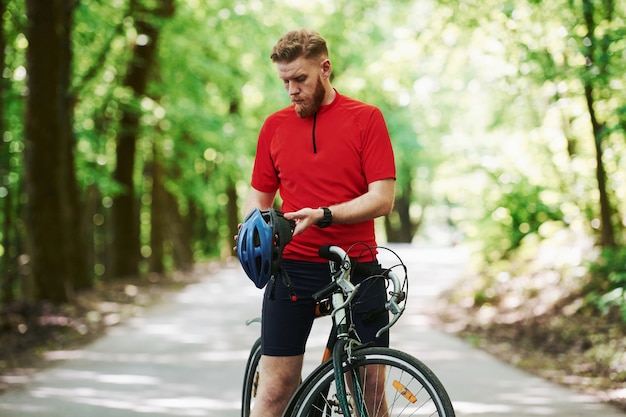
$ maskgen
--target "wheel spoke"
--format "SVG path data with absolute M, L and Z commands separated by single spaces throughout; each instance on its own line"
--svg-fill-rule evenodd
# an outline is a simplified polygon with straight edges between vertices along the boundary
M 437 377 L 423 363 L 404 353 L 385 348 L 365 348 L 359 351 L 357 359 L 344 364 L 343 372 L 345 384 L 341 384 L 348 392 L 350 415 L 354 417 L 404 417 L 408 416 L 423 417 L 454 417 L 454 412 L 448 396 Z M 327 365 L 317 369 L 312 378 L 307 379 L 288 409 L 288 416 L 303 417 L 348 417 L 341 413 L 337 398 L 336 387 L 332 365 Z

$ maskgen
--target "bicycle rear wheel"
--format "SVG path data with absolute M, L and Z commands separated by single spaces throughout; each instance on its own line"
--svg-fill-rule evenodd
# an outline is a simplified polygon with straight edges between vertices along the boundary
M 242 400 L 241 417 L 249 417 L 255 399 L 258 386 L 259 372 L 259 364 L 261 357 L 261 340 L 259 337 L 251 348 L 244 375 L 244 378 L 242 394 Z
M 343 364 L 345 384 L 348 388 L 348 398 L 351 416 L 369 417 L 418 416 L 441 417 L 455 417 L 454 410 L 446 390 L 436 376 L 424 363 L 405 353 L 387 348 L 371 347 L 353 351 L 354 360 Z M 326 417 L 341 416 L 346 417 L 340 410 L 333 367 L 330 362 L 319 367 L 296 393 L 285 412 L 284 417 L 302 417 L 321 416 Z M 366 413 L 355 411 L 367 409 Z

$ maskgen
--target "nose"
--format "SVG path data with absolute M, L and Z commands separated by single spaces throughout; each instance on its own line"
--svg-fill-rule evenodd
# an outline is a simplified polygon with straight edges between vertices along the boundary
M 299 92 L 299 88 L 295 82 L 291 81 L 289 81 L 288 86 L 288 92 L 290 96 L 293 96 L 298 94 Z

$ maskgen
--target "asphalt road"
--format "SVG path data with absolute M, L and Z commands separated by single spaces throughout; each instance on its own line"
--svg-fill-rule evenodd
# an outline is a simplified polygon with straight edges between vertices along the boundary
M 21 417 L 146 417 L 202 416 L 209 417 L 239 417 L 240 386 L 249 347 L 259 334 L 258 324 L 245 325 L 245 320 L 259 314 L 261 293 L 244 276 L 236 263 L 229 267 L 206 271 L 205 279 L 169 296 L 163 303 L 145 310 L 138 316 L 110 330 L 108 334 L 85 348 L 74 351 L 52 352 L 48 357 L 51 365 L 15 387 L 0 396 L 0 416 Z M 394 246 L 410 270 L 410 298 L 407 312 L 392 330 L 392 346 L 411 353 L 429 365 L 448 389 L 458 416 L 510 417 L 553 416 L 584 417 L 624 417 L 626 413 L 508 366 L 452 336 L 433 330 L 425 313 L 434 297 L 442 290 L 452 286 L 462 275 L 466 255 L 459 249 Z M 317 320 L 310 340 L 305 371 L 311 369 L 319 360 L 329 324 L 328 318 Z

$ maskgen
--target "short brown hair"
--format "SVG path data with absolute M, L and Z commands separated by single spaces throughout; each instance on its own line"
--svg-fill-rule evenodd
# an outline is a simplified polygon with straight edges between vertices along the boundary
M 326 42 L 317 31 L 306 29 L 297 29 L 289 32 L 282 36 L 273 48 L 270 56 L 273 62 L 291 62 L 300 57 L 308 59 L 312 58 L 327 57 L 328 53 Z

